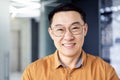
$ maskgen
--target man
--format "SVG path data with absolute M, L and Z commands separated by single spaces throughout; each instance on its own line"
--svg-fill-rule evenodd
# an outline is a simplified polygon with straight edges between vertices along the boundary
M 69 4 L 65 3 L 67 4 L 62 4 L 56 7 L 49 15 L 50 26 L 48 29 L 48 31 L 52 39 L 53 40 L 57 50 L 56 49 L 55 53 L 43 58 L 36 61 L 29 65 L 25 70 L 21 79 L 22 80 L 119 80 L 119 79 L 114 69 L 107 63 L 98 57 L 87 54 L 82 48 L 84 42 L 84 38 L 86 35 L 88 30 L 88 26 L 86 22 L 86 16 L 84 12 L 73 4 Z

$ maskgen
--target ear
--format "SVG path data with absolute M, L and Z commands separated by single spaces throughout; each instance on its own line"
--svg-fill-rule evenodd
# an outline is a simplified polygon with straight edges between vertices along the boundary
M 49 26 L 48 30 L 49 34 L 52 39 L 52 41 L 54 36 L 51 29 Z
M 85 23 L 84 30 L 84 36 L 86 36 L 88 31 L 88 25 L 89 24 Z

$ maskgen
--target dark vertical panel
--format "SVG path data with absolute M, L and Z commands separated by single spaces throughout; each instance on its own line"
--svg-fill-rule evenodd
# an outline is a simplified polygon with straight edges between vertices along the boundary
M 46 55 L 48 55 L 54 52 L 56 49 L 54 45 L 53 41 L 50 36 L 48 32 L 47 33 L 47 42 L 48 50 L 47 48 L 48 54 Z M 54 7 L 50 6 L 52 7 L 48 6 L 46 7 L 47 15 L 47 22 L 49 22 L 48 19 L 48 15 L 51 10 L 54 9 L 55 5 Z M 47 30 L 48 28 L 50 25 L 51 24 L 47 23 L 48 27 L 47 26 Z
M 17 36 L 18 40 L 18 44 L 17 42 L 18 46 L 17 44 L 18 50 L 18 63 L 17 61 L 18 65 L 17 68 L 20 73 L 21 69 L 21 46 L 20 48 L 21 42 L 21 31 L 18 31 L 17 34 L 18 38 Z
M 38 30 L 38 21 L 37 23 L 35 19 L 31 19 L 31 36 L 32 34 L 31 39 L 32 37 L 31 41 L 32 39 L 32 44 L 31 49 L 32 47 L 31 51 L 32 49 L 31 53 L 32 51 L 32 62 L 38 59 L 38 33 L 39 35 Z
M 72 2 L 76 4 L 76 5 L 80 7 L 86 12 L 87 16 L 87 21 L 89 28 L 88 26 L 88 31 L 87 35 L 85 39 L 85 42 L 83 47 L 85 51 L 90 53 L 94 55 L 99 55 L 99 7 L 98 3 L 99 5 L 99 0 L 72 0 Z

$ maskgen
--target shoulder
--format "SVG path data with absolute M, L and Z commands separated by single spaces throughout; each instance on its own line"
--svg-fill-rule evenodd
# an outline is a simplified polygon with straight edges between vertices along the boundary
M 48 68 L 50 66 L 50 63 L 52 63 L 52 59 L 53 59 L 53 54 L 50 55 L 43 58 L 37 60 L 27 66 L 26 69 L 24 71 L 22 76 L 22 80 L 28 80 L 28 78 L 32 80 L 32 79 L 35 79 L 36 80 L 36 78 L 40 77 L 40 74 L 44 73 L 47 67 Z M 51 65 L 52 65 L 52 64 Z
M 113 71 L 114 69 L 109 63 L 105 61 L 100 57 L 89 54 L 87 54 L 87 64 L 91 65 L 91 67 L 94 67 L 96 69 L 102 70 L 106 72 Z
M 54 57 L 52 53 L 51 55 L 41 58 L 33 62 L 26 67 L 25 71 L 29 72 L 30 73 L 34 73 L 39 72 L 46 69 L 47 68 L 51 65 L 53 65 L 50 63 L 54 63 L 53 62 Z
M 104 61 L 101 57 L 92 55 L 87 53 L 86 58 L 87 56 L 87 61 L 90 61 L 91 63 L 103 66 L 111 66 L 108 62 Z
M 118 80 L 118 77 L 115 70 L 109 63 L 105 61 L 101 58 L 97 56 L 92 56 L 94 55 L 87 54 L 86 58 L 87 56 L 87 63 L 86 63 L 88 68 L 89 66 L 91 70 L 92 69 L 94 73 L 93 74 L 95 73 L 96 75 L 98 72 L 99 76 L 106 76 L 106 80 Z
M 51 63 L 52 61 L 53 63 L 54 55 L 52 54 L 50 55 L 49 55 L 45 57 L 39 59 L 29 65 L 30 68 L 33 67 L 37 68 L 35 69 L 42 67 L 43 66 L 44 67 Z

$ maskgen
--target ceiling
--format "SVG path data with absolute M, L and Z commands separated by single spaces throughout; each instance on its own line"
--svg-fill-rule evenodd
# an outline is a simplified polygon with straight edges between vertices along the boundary
M 45 6 L 55 6 L 59 4 L 53 2 L 55 2 L 58 0 L 11 0 L 10 2 L 9 11 L 11 16 L 14 17 L 39 17 L 40 16 L 40 12 L 44 7 Z
M 40 4 L 40 0 L 11 0 L 10 2 L 9 11 L 11 16 L 14 17 L 39 17 L 40 15 L 40 11 L 41 5 Z

